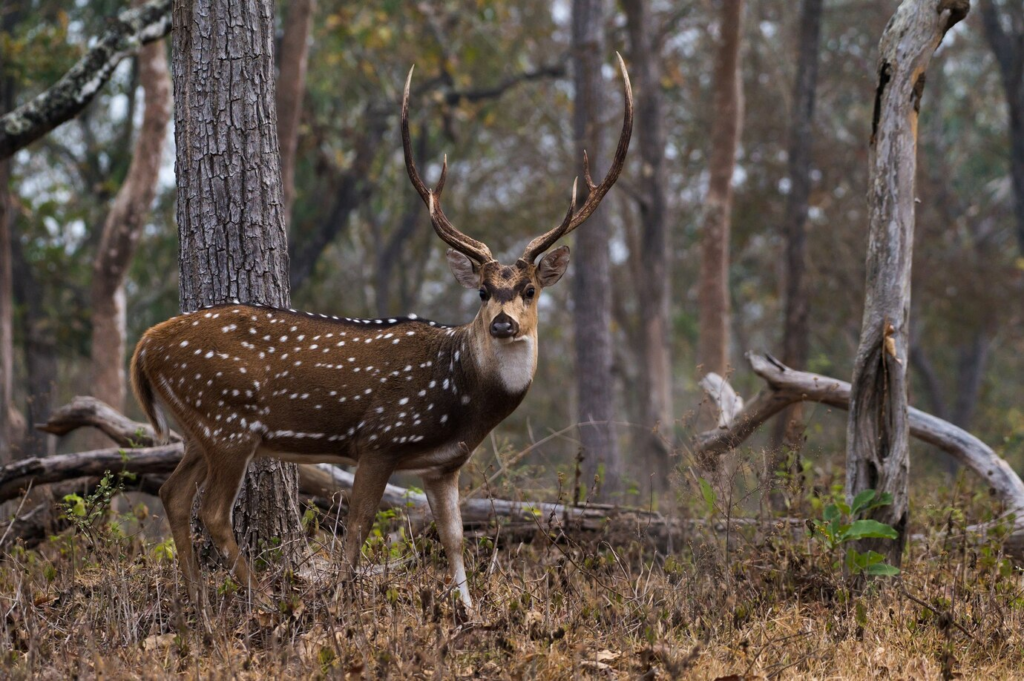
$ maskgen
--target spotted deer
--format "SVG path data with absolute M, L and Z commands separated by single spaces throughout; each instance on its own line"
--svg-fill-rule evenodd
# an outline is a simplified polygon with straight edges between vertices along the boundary
M 546 252 L 593 213 L 622 170 L 632 130 L 633 107 L 630 82 L 620 56 L 619 63 L 624 83 L 625 116 L 614 159 L 601 185 L 593 183 L 584 153 L 585 178 L 589 192 L 577 211 L 575 181 L 570 206 L 561 224 L 529 242 L 522 256 L 511 267 L 498 263 L 487 246 L 455 229 L 442 211 L 440 199 L 447 172 L 446 159 L 436 186 L 430 190 L 420 178 L 412 158 L 408 111 L 412 69 L 406 82 L 401 113 L 402 140 L 408 177 L 428 208 L 434 231 L 450 246 L 446 257 L 457 282 L 479 292 L 482 303 L 473 321 L 461 326 L 449 326 L 411 316 L 380 319 L 344 318 L 235 302 L 184 314 L 149 329 L 138 342 L 131 369 L 133 391 L 158 434 L 168 433 L 168 412 L 185 434 L 185 455 L 160 492 L 192 598 L 199 580 L 190 531 L 190 512 L 198 487 L 205 485 L 199 517 L 241 584 L 249 584 L 250 572 L 232 533 L 232 508 L 249 462 L 256 456 L 303 463 L 331 462 L 356 465 L 344 551 L 345 575 L 355 568 L 389 477 L 396 471 L 419 472 L 449 562 L 451 577 L 467 607 L 472 607 L 463 560 L 458 485 L 459 470 L 486 435 L 518 407 L 532 383 L 538 356 L 538 300 L 541 290 L 558 282 L 568 267 L 569 249 L 565 246 Z

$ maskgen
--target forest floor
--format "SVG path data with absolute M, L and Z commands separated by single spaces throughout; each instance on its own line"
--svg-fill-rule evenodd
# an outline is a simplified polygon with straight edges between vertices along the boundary
M 899 576 L 875 579 L 863 591 L 850 591 L 841 569 L 842 547 L 831 549 L 797 522 L 781 533 L 753 524 L 740 527 L 722 516 L 715 494 L 688 493 L 690 512 L 714 531 L 693 530 L 667 557 L 654 549 L 645 535 L 601 534 L 556 530 L 540 518 L 532 535 L 505 536 L 498 529 L 467 540 L 467 558 L 477 611 L 469 617 L 446 585 L 444 555 L 430 528 L 411 536 L 400 515 L 382 513 L 377 529 L 398 540 L 366 548 L 370 570 L 350 589 L 339 589 L 333 568 L 340 552 L 331 517 L 308 514 L 308 562 L 293 573 L 271 565 L 262 573 L 270 596 L 260 598 L 234 587 L 224 572 L 209 574 L 205 616 L 189 603 L 173 561 L 173 547 L 124 530 L 131 524 L 93 510 L 90 499 L 68 502 L 75 526 L 30 551 L 16 546 L 0 557 L 0 678 L 25 678 L 511 678 L 861 679 L 1020 678 L 1024 667 L 1024 583 L 1020 569 L 1003 555 L 997 531 L 984 538 L 964 535 L 964 524 L 993 515 L 986 493 L 959 485 L 914 500 L 912 540 Z M 806 494 L 786 515 L 816 518 L 837 490 L 833 484 Z

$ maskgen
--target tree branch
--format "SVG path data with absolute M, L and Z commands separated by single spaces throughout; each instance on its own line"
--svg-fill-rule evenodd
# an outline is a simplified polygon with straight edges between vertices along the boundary
M 85 108 L 111 76 L 121 60 L 136 53 L 143 45 L 162 38 L 171 31 L 171 0 L 155 0 L 139 8 L 126 10 L 110 21 L 108 30 L 56 84 L 19 108 L 0 117 L 0 160 L 5 159 L 75 116 Z
M 747 359 L 756 374 L 766 381 L 767 386 L 746 404 L 726 426 L 697 436 L 697 454 L 706 461 L 712 461 L 718 456 L 736 447 L 748 438 L 767 420 L 791 404 L 803 401 L 817 402 L 845 410 L 849 409 L 850 383 L 812 373 L 795 371 L 769 355 L 747 353 Z M 1021 513 L 1024 509 L 1024 483 L 1014 470 L 987 445 L 973 435 L 946 421 L 911 407 L 909 411 L 910 435 L 943 450 L 983 479 L 1009 509 Z M 717 403 L 717 395 L 729 393 L 720 390 L 708 393 Z

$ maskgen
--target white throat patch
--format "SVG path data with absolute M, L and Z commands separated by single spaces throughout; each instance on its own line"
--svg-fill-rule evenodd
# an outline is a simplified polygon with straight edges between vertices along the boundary
M 535 340 L 529 335 L 510 343 L 494 343 L 493 348 L 498 372 L 505 389 L 512 394 L 523 393 L 531 384 L 536 365 Z

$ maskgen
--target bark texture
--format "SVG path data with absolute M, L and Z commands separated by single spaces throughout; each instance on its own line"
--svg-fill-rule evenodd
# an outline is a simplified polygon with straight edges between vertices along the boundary
M 294 177 L 298 138 L 308 59 L 309 37 L 316 0 L 292 0 L 288 7 L 281 47 L 279 75 L 277 81 L 276 99 L 278 120 L 278 136 L 280 145 L 284 211 L 286 222 L 290 220 L 291 209 L 294 198 Z
M 273 30 L 274 16 L 272 0 L 174 0 L 174 56 L 173 60 L 178 203 L 177 214 L 180 242 L 180 298 L 183 311 L 235 300 L 287 308 L 289 304 L 288 266 L 274 92 Z M 267 458 L 251 463 L 234 511 L 235 534 L 250 553 L 281 543 L 286 560 L 293 559 L 301 532 L 297 510 L 297 486 L 295 466 Z
M 742 127 L 743 113 L 742 83 L 739 72 L 744 0 L 724 0 L 721 4 L 719 27 L 719 42 L 716 53 L 714 73 L 713 112 L 709 161 L 709 185 L 701 236 L 701 262 L 698 293 L 699 317 L 698 362 L 705 371 L 726 375 L 728 366 L 730 303 L 728 279 L 730 228 L 733 193 L 732 181 L 735 165 L 735 158 Z
M 110 77 L 122 59 L 133 55 L 145 44 L 161 39 L 171 30 L 171 0 L 155 0 L 140 7 L 124 11 L 109 22 L 107 30 L 84 55 L 56 84 L 17 109 L 0 117 L 0 159 L 8 158 L 16 152 L 77 115 L 87 106 Z
M 611 305 L 611 269 L 608 245 L 610 229 L 604 212 L 597 211 L 589 219 L 576 241 L 574 254 L 575 270 L 573 281 L 578 416 L 584 459 L 585 484 L 589 487 L 602 468 L 605 477 L 598 493 L 604 497 L 623 488 L 623 466 L 614 425 L 614 390 L 612 370 Z M 601 159 L 601 119 L 603 111 L 603 80 L 601 76 L 602 56 L 604 52 L 603 30 L 605 13 L 603 0 L 572 0 L 572 57 L 575 92 L 573 122 L 577 158 L 581 159 L 584 151 L 588 152 L 594 175 L 600 177 L 603 172 L 598 165 Z M 586 201 L 586 183 L 582 183 L 578 206 Z
M 807 240 L 806 226 L 811 183 L 810 179 L 815 101 L 818 71 L 823 0 L 802 0 L 797 47 L 797 69 L 794 84 L 788 148 L 788 176 L 790 183 L 783 223 L 783 234 L 785 241 L 785 292 L 783 338 L 783 361 L 790 366 L 805 369 L 809 354 L 809 299 L 806 280 Z M 784 444 L 795 450 L 802 440 L 802 418 L 798 406 L 788 410 L 777 422 L 773 443 L 777 446 Z
M 123 410 L 126 391 L 125 357 L 126 331 L 124 282 L 151 205 L 155 197 L 170 112 L 171 83 L 167 65 L 166 47 L 162 41 L 149 44 L 141 50 L 138 58 L 139 82 L 145 94 L 143 119 L 127 174 L 107 216 L 94 262 L 91 290 L 92 314 L 92 333 L 91 360 L 94 373 L 93 395 L 118 410 Z
M 872 549 L 886 556 L 889 563 L 899 567 L 907 538 L 909 459 L 908 388 L 910 284 L 914 224 L 917 121 L 927 65 L 947 30 L 966 15 L 970 4 L 964 0 L 905 0 L 890 20 L 880 41 L 877 87 L 869 152 L 869 235 L 865 307 L 853 375 L 847 435 L 846 492 L 850 498 L 867 489 L 892 493 L 893 504 L 874 510 L 870 516 L 897 529 L 897 540 L 865 540 L 857 547 L 861 552 Z
M 1010 155 L 1011 180 L 1015 202 L 1016 230 L 1020 253 L 1024 256 L 1024 7 L 1018 2 L 1006 2 L 1006 12 L 1001 11 L 993 0 L 985 0 L 981 3 L 982 19 L 986 38 L 996 58 L 1003 83 L 1009 119 Z
M 641 330 L 640 415 L 644 430 L 643 454 L 656 489 L 666 490 L 672 466 L 669 455 L 674 423 L 672 403 L 672 369 L 670 349 L 669 276 L 669 229 L 667 209 L 663 99 L 661 89 L 661 55 L 655 42 L 649 4 L 646 0 L 626 0 L 622 4 L 626 14 L 633 72 L 638 91 L 636 111 L 641 167 L 639 210 L 640 214 L 639 273 L 637 284 Z M 660 424 L 660 433 L 650 429 Z

